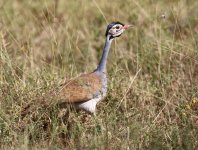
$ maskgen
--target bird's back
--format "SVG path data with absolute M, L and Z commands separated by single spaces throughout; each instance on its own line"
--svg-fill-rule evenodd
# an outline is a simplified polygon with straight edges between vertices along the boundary
M 102 82 L 103 81 L 102 77 L 97 74 L 98 73 L 92 72 L 94 73 L 84 74 L 82 75 L 69 81 L 68 81 L 62 85 L 61 86 L 58 92 L 61 100 L 61 102 L 72 102 L 70 103 L 82 102 L 90 100 L 96 97 L 97 97 L 97 95 L 101 94 L 102 86 L 103 85 Z

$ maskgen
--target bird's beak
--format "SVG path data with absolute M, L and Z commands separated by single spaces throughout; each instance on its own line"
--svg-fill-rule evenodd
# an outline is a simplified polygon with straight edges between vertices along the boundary
M 123 28 L 124 29 L 126 30 L 127 29 L 133 26 L 131 25 L 124 25 Z

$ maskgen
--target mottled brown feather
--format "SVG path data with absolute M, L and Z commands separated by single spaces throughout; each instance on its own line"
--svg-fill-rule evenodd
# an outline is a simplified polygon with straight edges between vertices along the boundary
M 63 84 L 60 88 L 58 94 L 60 96 L 61 102 L 80 102 L 87 101 L 93 98 L 94 98 L 94 94 L 99 93 L 102 87 L 102 84 L 101 79 L 97 74 L 93 73 L 89 73 L 91 74 L 84 74 L 78 77 Z

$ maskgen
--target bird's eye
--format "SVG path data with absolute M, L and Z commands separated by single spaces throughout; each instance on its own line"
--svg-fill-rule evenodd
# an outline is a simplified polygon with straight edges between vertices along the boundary
M 116 29 L 120 29 L 120 26 L 116 26 Z

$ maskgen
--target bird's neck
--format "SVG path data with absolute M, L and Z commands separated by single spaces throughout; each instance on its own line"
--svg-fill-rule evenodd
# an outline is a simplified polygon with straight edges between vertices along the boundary
M 103 53 L 98 66 L 96 70 L 100 72 L 106 72 L 106 67 L 107 59 L 110 47 L 111 47 L 112 39 L 111 40 L 109 36 L 107 36 L 106 39 L 105 45 L 103 51 Z

